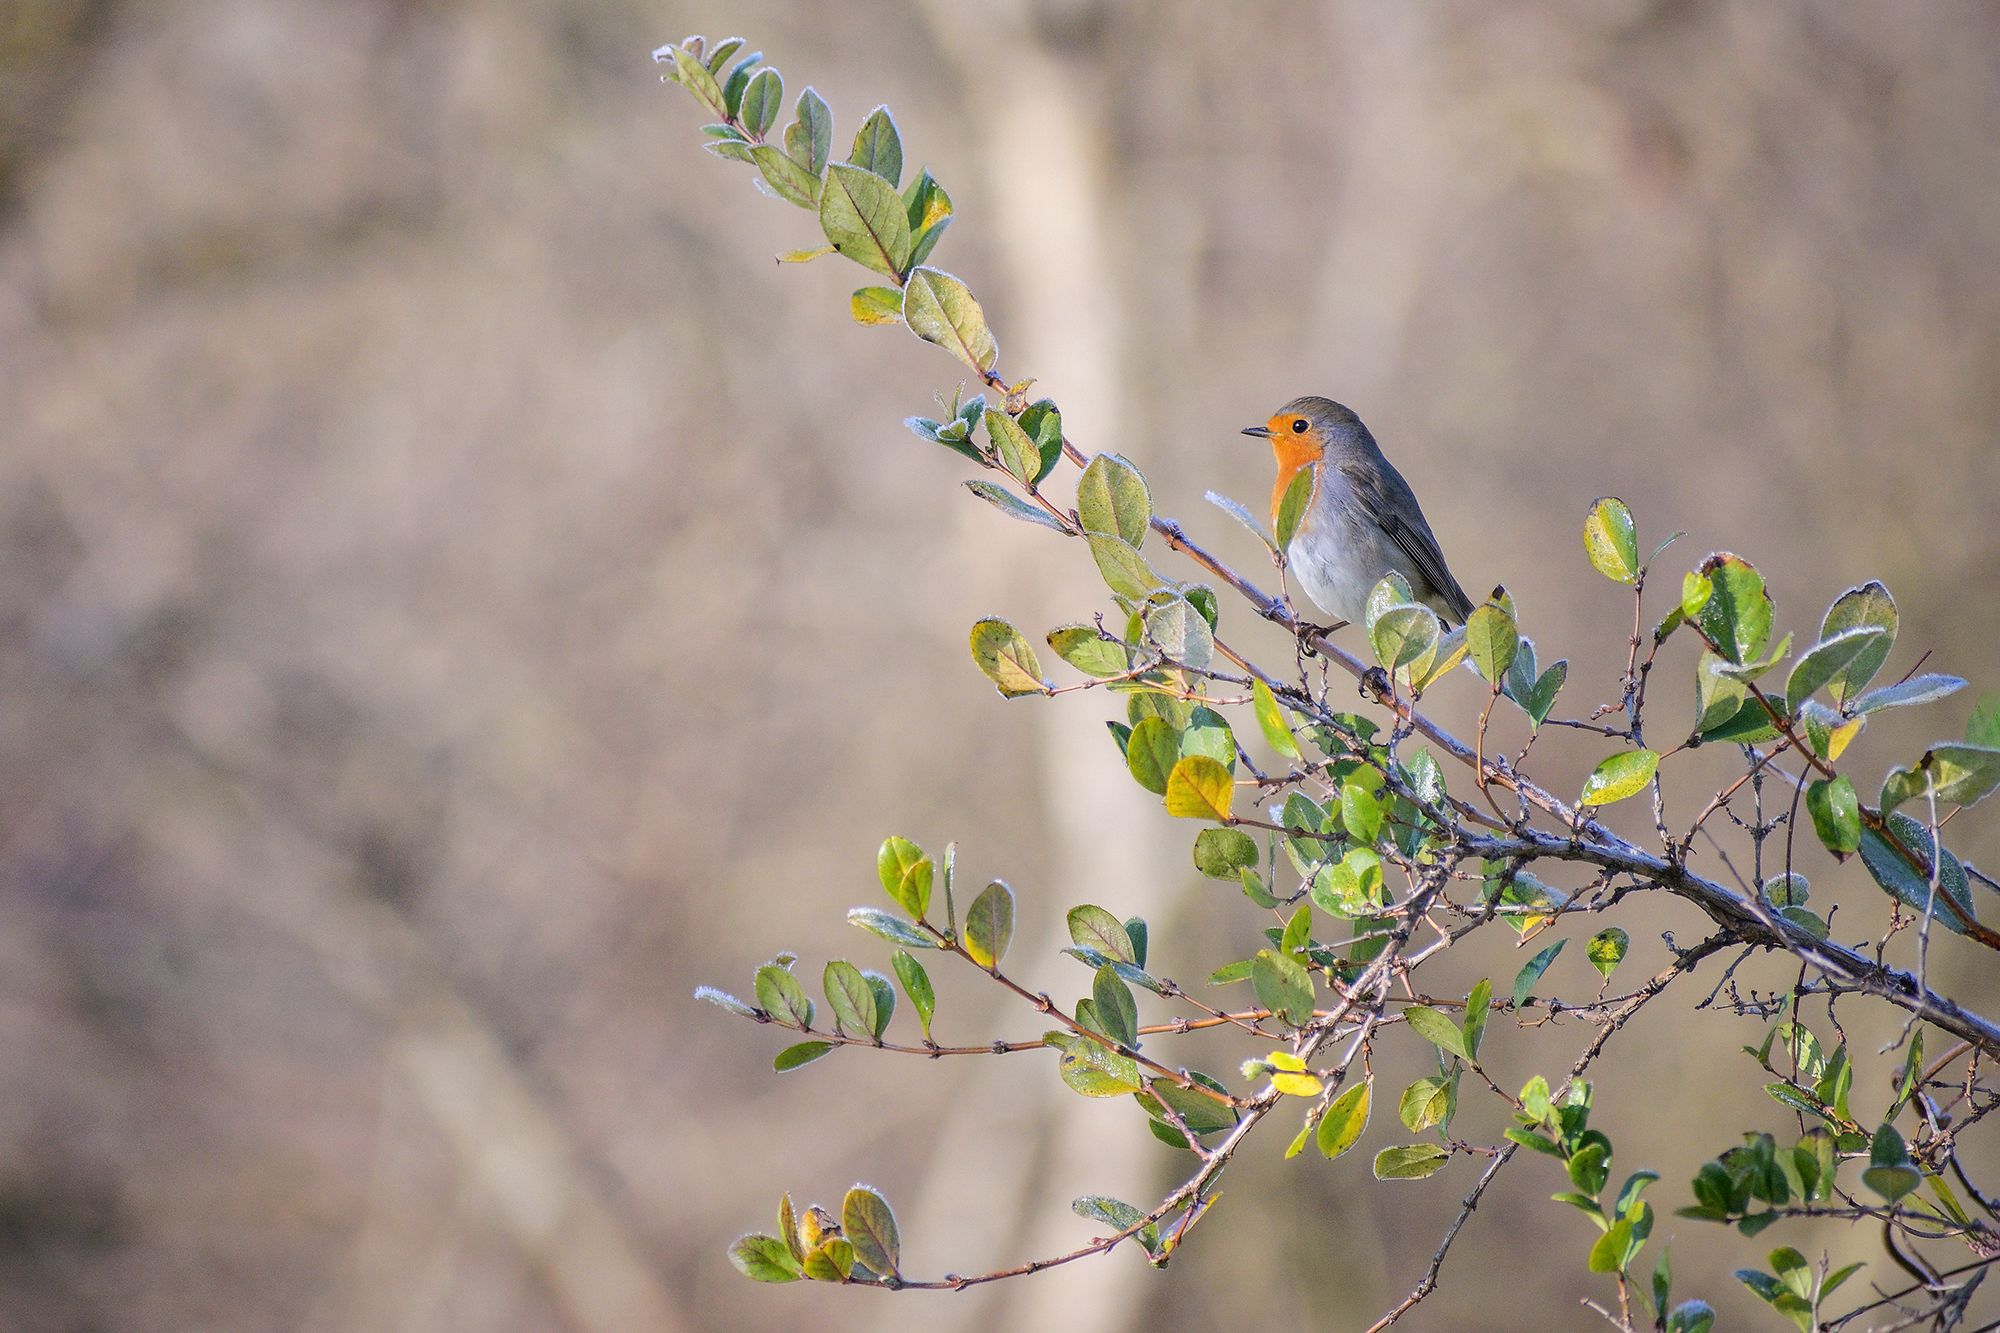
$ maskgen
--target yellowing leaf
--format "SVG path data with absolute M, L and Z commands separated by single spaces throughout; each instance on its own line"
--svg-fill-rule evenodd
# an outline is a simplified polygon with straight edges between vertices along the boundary
M 1599 764 L 1586 781 L 1580 799 L 1582 804 L 1603 805 L 1625 799 L 1640 792 L 1652 778 L 1658 766 L 1658 755 L 1649 749 L 1617 753 Z
M 1042 678 L 1039 662 L 1030 644 L 1006 621 L 990 618 L 975 622 L 970 635 L 970 650 L 976 664 L 1006 697 L 1043 693 L 1049 688 Z
M 1227 768 L 1216 760 L 1204 755 L 1192 755 L 1180 759 L 1169 774 L 1165 795 L 1166 810 L 1172 816 L 1228 822 L 1233 804 L 1234 782 Z

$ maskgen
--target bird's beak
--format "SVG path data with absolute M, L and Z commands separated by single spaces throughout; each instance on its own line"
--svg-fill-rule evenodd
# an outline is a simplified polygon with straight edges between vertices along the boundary
M 1270 438 L 1274 432 L 1267 426 L 1260 425 L 1242 429 L 1241 434 L 1265 438 Z

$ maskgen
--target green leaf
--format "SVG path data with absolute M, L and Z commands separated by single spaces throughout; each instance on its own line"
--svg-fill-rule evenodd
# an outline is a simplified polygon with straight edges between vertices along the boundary
M 765 68 L 748 79 L 738 111 L 738 121 L 752 138 L 761 139 L 776 122 L 783 106 L 783 80 L 774 68 Z
M 1859 657 L 1884 641 L 1889 631 L 1878 625 L 1858 625 L 1819 642 L 1796 661 L 1787 681 L 1786 697 L 1795 710 L 1810 696 L 1841 678 L 1843 672 Z
M 855 1262 L 854 1246 L 844 1238 L 836 1236 L 824 1241 L 803 1259 L 804 1273 L 810 1280 L 840 1282 L 848 1280 Z
M 1447 1150 L 1435 1144 L 1414 1144 L 1386 1148 L 1377 1153 L 1373 1163 L 1373 1176 L 1380 1180 L 1414 1180 L 1427 1178 L 1443 1167 L 1448 1159 Z
M 807 171 L 774 144 L 760 144 L 746 149 L 748 158 L 757 166 L 763 178 L 780 197 L 801 207 L 810 209 L 819 206 L 822 190 L 821 180 Z M 862 322 L 875 322 L 862 319 L 858 307 L 854 316 Z
M 773 1067 L 776 1072 L 783 1073 L 796 1069 L 822 1057 L 834 1048 L 834 1044 L 823 1040 L 809 1040 L 786 1047 L 775 1057 Z
M 1946 742 L 1935 745 L 1927 752 L 1926 759 L 1939 798 L 1964 807 L 1975 804 L 2000 787 L 2000 749 L 1979 745 Z
M 695 998 L 706 1001 L 733 1013 L 746 1017 L 756 1017 L 756 1009 L 731 995 L 714 987 L 704 985 L 696 988 L 694 992 Z
M 1729 673 L 1730 664 L 1727 659 L 1705 649 L 1700 654 L 1696 667 L 1696 730 L 1701 733 L 1729 722 L 1742 710 L 1750 696 L 1747 685 Z
M 858 968 L 844 961 L 834 960 L 826 965 L 823 982 L 824 990 L 835 1017 L 837 1028 L 850 1036 L 864 1037 L 874 1035 L 877 1013 L 874 993 Z
M 715 77 L 692 52 L 681 46 L 667 48 L 675 66 L 675 77 L 696 99 L 717 116 L 726 117 L 728 112 L 721 88 Z
M 1568 664 L 1566 660 L 1558 660 L 1539 676 L 1527 701 L 1525 710 L 1533 723 L 1538 727 L 1546 720 L 1552 710 L 1555 699 L 1566 680 Z
M 1078 624 L 1056 628 L 1047 635 L 1051 648 L 1068 664 L 1090 676 L 1101 679 L 1122 675 L 1129 671 L 1131 666 L 1124 644 L 1103 635 L 1095 626 Z
M 751 1234 L 739 1238 L 729 1249 L 731 1263 L 747 1277 L 760 1282 L 790 1282 L 800 1280 L 803 1268 L 782 1240 L 765 1234 Z
M 975 963 L 990 970 L 996 969 L 1010 942 L 1014 927 L 1015 903 L 1011 889 L 1002 881 L 995 880 L 973 901 L 967 913 L 963 943 L 964 950 Z
M 1129 988 L 1109 963 L 1099 967 L 1094 977 L 1092 997 L 1096 1015 L 1106 1035 L 1127 1047 L 1136 1047 L 1138 1043 L 1136 1003 Z
M 1228 822 L 1233 804 L 1234 782 L 1228 769 L 1214 759 L 1204 755 L 1191 755 L 1178 760 L 1169 774 L 1165 795 L 1166 810 L 1171 816 Z
M 1261 860 L 1255 839 L 1235 828 L 1209 828 L 1198 832 L 1194 845 L 1193 856 L 1195 867 L 1206 877 L 1237 881 L 1241 870 L 1255 868 Z
M 1214 641 L 1208 622 L 1186 597 L 1173 597 L 1148 612 L 1145 618 L 1145 636 L 1171 662 L 1197 672 L 1205 669 L 1213 659 Z M 1234 761 L 1233 744 L 1229 756 Z
M 1809 900 L 1809 883 L 1805 877 L 1795 872 L 1787 872 L 1764 879 L 1759 888 L 1766 901 L 1775 907 L 1802 906 Z
M 948 194 L 926 169 L 903 192 L 902 196 L 914 240 L 911 261 L 914 265 L 923 263 L 951 221 L 953 206 Z
M 1442 1012 L 1426 1006 L 1413 1006 L 1405 1010 L 1405 1018 L 1412 1030 L 1425 1040 L 1451 1054 L 1470 1061 L 1471 1055 L 1460 1026 Z
M 1609 579 L 1626 584 L 1635 582 L 1639 571 L 1634 523 L 1628 507 L 1617 497 L 1605 497 L 1594 501 L 1585 521 L 1582 537 L 1592 566 Z
M 975 622 L 970 635 L 970 649 L 974 661 L 1005 697 L 1044 693 L 1052 688 L 1042 677 L 1040 664 L 1030 644 L 1017 630 L 1003 620 L 989 618 Z
M 1317 1127 L 1316 1138 L 1318 1148 L 1327 1159 L 1337 1158 L 1351 1149 L 1365 1130 L 1370 1116 L 1372 1077 L 1343 1091 L 1328 1106 Z
M 857 1185 L 848 1191 L 843 1200 L 841 1215 L 842 1234 L 854 1247 L 857 1261 L 881 1277 L 897 1274 L 900 1256 L 900 1239 L 895 1217 L 886 1200 L 878 1193 L 864 1185 Z
M 1296 739 L 1270 687 L 1260 678 L 1253 678 L 1252 684 L 1254 712 L 1266 741 L 1272 749 L 1285 758 L 1296 760 L 1302 756 Z
M 847 919 L 850 923 L 891 942 L 911 948 L 938 948 L 937 942 L 894 914 L 873 907 L 855 907 L 848 910 Z
M 1231 1128 L 1238 1122 L 1234 1109 L 1192 1088 L 1183 1088 L 1166 1079 L 1153 1079 L 1145 1090 L 1137 1094 L 1137 1099 L 1148 1115 L 1156 1119 L 1164 1119 L 1164 1109 L 1170 1108 L 1190 1131 L 1198 1135 L 1212 1133 Z M 1194 1073 L 1189 1076 L 1197 1083 L 1218 1092 L 1226 1091 L 1219 1082 L 1203 1074 Z
M 1692 571 L 1684 575 L 1680 610 L 1685 621 L 1694 621 L 1713 593 L 1713 583 L 1706 575 L 1698 571 Z
M 1587 1265 L 1590 1272 L 1607 1273 L 1622 1271 L 1626 1251 L 1633 1239 L 1633 1228 L 1630 1221 L 1621 1220 L 1612 1224 L 1593 1244 L 1587 1256 Z
M 1468 651 L 1482 678 L 1492 684 L 1501 682 L 1512 664 L 1519 646 L 1518 628 L 1510 615 L 1498 605 L 1488 603 L 1474 609 L 1466 623 L 1465 632 Z
M 1139 1227 L 1145 1215 L 1132 1205 L 1108 1196 L 1086 1195 L 1073 1200 L 1072 1210 L 1082 1218 L 1098 1222 L 1108 1227 L 1114 1233 L 1124 1233 Z M 1135 1238 L 1150 1252 L 1156 1251 L 1159 1243 L 1157 1225 L 1148 1225 L 1137 1232 Z
M 801 984 L 787 967 L 775 962 L 760 967 L 755 974 L 755 992 L 759 1005 L 779 1024 L 803 1029 L 811 1026 L 815 1008 Z
M 787 154 L 798 165 L 816 179 L 825 171 L 830 153 L 832 118 L 827 104 L 813 88 L 808 87 L 800 95 L 795 105 L 795 121 L 785 130 L 784 145 Z
M 1381 782 L 1380 772 L 1364 769 L 1349 777 L 1342 787 L 1340 808 L 1343 825 L 1356 841 L 1365 845 L 1372 845 L 1380 834 L 1386 813 L 1385 804 L 1375 793 Z
M 1464 1020 L 1461 1026 L 1470 1059 L 1477 1059 L 1490 1009 L 1492 989 L 1490 980 L 1483 978 L 1471 988 L 1468 997 Z
M 1512 999 L 1516 1008 L 1522 1007 L 1538 981 L 1566 945 L 1567 940 L 1558 940 L 1537 953 L 1518 972 L 1513 984 Z
M 1137 951 L 1130 933 L 1121 921 L 1106 909 L 1092 904 L 1084 904 L 1071 909 L 1067 915 L 1066 922 L 1071 939 L 1079 948 L 1091 950 L 1109 960 L 1136 965 Z
M 1842 593 L 1829 607 L 1822 621 L 1819 637 L 1822 643 L 1852 628 L 1867 627 L 1882 630 L 1882 637 L 1874 641 L 1846 665 L 1830 683 L 1835 703 L 1843 704 L 1863 690 L 1887 660 L 1898 630 L 1898 612 L 1893 598 L 1882 582 L 1873 581 Z
M 1892 1125 L 1885 1123 L 1876 1132 L 1871 1142 L 1870 1165 L 1862 1174 L 1862 1181 L 1871 1190 L 1893 1204 L 1917 1189 L 1922 1183 L 1923 1176 L 1910 1161 L 1904 1140 Z
M 819 215 L 823 232 L 841 254 L 885 276 L 899 279 L 910 257 L 911 241 L 906 214 L 894 187 L 878 175 L 850 165 L 834 164 L 828 167 L 819 200 Z M 906 289 L 905 316 L 919 336 L 928 337 L 909 309 L 910 294 Z
M 1310 503 L 1314 485 L 1315 468 L 1307 467 L 1301 469 L 1292 479 L 1280 500 L 1274 522 L 1276 543 L 1281 550 L 1289 550 L 1300 523 Z
M 1162 581 L 1135 547 L 1119 538 L 1105 535 L 1090 535 L 1087 540 L 1094 560 L 1104 581 L 1113 592 L 1134 601 L 1144 601 L 1162 586 Z
M 903 165 L 903 157 L 899 134 L 887 106 L 878 106 L 865 120 L 857 133 L 849 162 L 880 177 L 893 187 L 899 183 Z
M 1146 1253 L 1156 1253 L 1160 1247 L 1160 1227 L 1153 1225 L 1140 1226 L 1146 1215 L 1122 1199 L 1113 1199 L 1108 1195 L 1086 1195 L 1070 1204 L 1070 1211 L 1085 1220 L 1103 1224 L 1117 1234 L 1140 1227 L 1134 1238 L 1146 1248 Z
M 1378 661 L 1391 675 L 1408 666 L 1412 677 L 1419 676 L 1437 650 L 1442 631 L 1438 616 L 1425 605 L 1406 604 L 1389 608 L 1378 616 L 1370 630 L 1370 639 Z
M 1623 928 L 1609 927 L 1592 936 L 1586 947 L 1586 956 L 1594 968 L 1607 980 L 1623 960 L 1629 948 L 1629 935 Z
M 1063 1082 L 1074 1091 L 1088 1097 L 1116 1097 L 1137 1092 L 1143 1086 L 1137 1063 L 1131 1058 L 1109 1050 L 1089 1038 L 1071 1037 L 1059 1044 L 1058 1070 Z
M 1279 1016 L 1294 1027 L 1302 1026 L 1311 1020 L 1314 1007 L 1314 989 L 1310 975 L 1305 967 L 1290 957 L 1269 949 L 1259 950 L 1252 963 L 1251 978 L 1253 988 L 1261 1005 Z
M 963 282 L 954 276 L 937 269 L 920 266 L 911 270 L 903 292 L 903 318 L 915 335 L 924 340 L 943 347 L 975 371 L 989 371 L 997 361 L 997 345 L 979 305 Z
M 984 412 L 984 424 L 996 456 L 1007 472 L 1026 485 L 1040 470 L 1040 453 L 1037 445 L 1015 419 L 999 408 L 989 406 Z
M 866 326 L 901 322 L 903 293 L 894 287 L 870 286 L 857 289 L 850 298 L 851 314 L 856 323 Z
M 1746 561 L 1728 552 L 1710 556 L 1700 570 L 1712 583 L 1712 591 L 1695 620 L 1722 655 L 1739 664 L 1756 661 L 1769 637 L 1774 609 L 1760 573 Z
M 1930 878 L 1933 839 L 1929 828 L 1900 812 L 1888 815 L 1885 821 L 1903 847 L 1917 859 L 1914 865 L 1875 828 L 1863 827 L 1858 848 L 1862 861 L 1877 883 L 1908 907 L 1921 915 L 1932 902 Z M 1936 896 L 1958 906 L 1958 914 L 1940 902 L 1934 905 L 1933 917 L 1937 923 L 1958 933 L 1966 933 L 1961 918 L 1972 919 L 1974 914 L 1964 869 L 1949 850 L 1941 849 Z
M 1399 1116 L 1410 1132 L 1419 1132 L 1449 1119 L 1455 1098 L 1455 1080 L 1441 1077 L 1427 1077 L 1416 1080 L 1404 1090 L 1399 1100 Z
M 1042 399 L 1031 404 L 1018 416 L 1017 421 L 1032 439 L 1036 441 L 1040 454 L 1040 468 L 1034 480 L 1038 486 L 1063 454 L 1062 422 L 1060 412 L 1052 400 Z
M 1180 752 L 1182 756 L 1204 755 L 1220 763 L 1233 774 L 1237 755 L 1237 750 L 1233 735 L 1226 720 L 1219 714 L 1203 705 L 1190 710 L 1188 725 L 1180 734 Z
M 898 949 L 892 957 L 892 966 L 918 1016 L 925 1040 L 931 1038 L 931 1023 L 935 1009 L 935 993 L 927 972 L 919 961 L 906 951 Z
M 1086 466 L 1077 486 L 1077 514 L 1086 532 L 1118 538 L 1136 548 L 1142 545 L 1152 516 L 1150 493 L 1142 474 L 1127 460 L 1118 455 L 1099 453 Z
M 916 844 L 899 836 L 891 836 L 880 845 L 877 861 L 878 879 L 888 896 L 914 918 L 921 919 L 927 914 L 934 873 L 933 863 Z
M 1028 502 L 1001 486 L 980 479 L 972 479 L 962 482 L 966 489 L 1010 517 L 1040 525 L 1059 532 L 1067 532 L 1060 520 L 1046 510 Z
M 1166 794 L 1169 776 L 1181 757 L 1180 738 L 1169 723 L 1159 716 L 1149 716 L 1141 719 L 1132 729 L 1125 751 L 1128 769 L 1136 782 L 1149 791 L 1162 796 Z
M 1636 795 L 1651 781 L 1658 767 L 1659 757 L 1653 750 L 1643 749 L 1617 753 L 1600 762 L 1585 782 L 1579 803 L 1590 805 L 1605 805 Z

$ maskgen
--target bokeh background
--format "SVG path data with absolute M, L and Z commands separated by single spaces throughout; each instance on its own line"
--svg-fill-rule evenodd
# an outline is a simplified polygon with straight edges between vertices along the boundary
M 1264 496 L 1268 461 L 1234 432 L 1301 391 L 1354 404 L 1413 482 L 1467 586 L 1509 585 L 1548 657 L 1571 658 L 1570 708 L 1611 697 L 1629 604 L 1584 564 L 1576 531 L 1592 496 L 1625 495 L 1650 542 L 1684 527 L 1664 578 L 1726 545 L 1768 571 L 1784 625 L 1808 634 L 1841 587 L 1880 575 L 1904 609 L 1896 656 L 1998 684 L 2000 356 L 2000 9 L 1977 0 L 1834 6 L 1791 0 L 1366 3 L 482 3 L 477 0 L 33 0 L 0 8 L 0 1206 L 0 1328 L 30 1330 L 926 1328 L 1360 1326 L 1414 1282 L 1471 1174 L 1394 1187 L 1254 1139 L 1194 1242 L 1164 1275 L 1126 1254 L 956 1298 L 750 1286 L 726 1264 L 725 1242 L 767 1222 L 780 1191 L 826 1200 L 865 1177 L 898 1203 L 912 1272 L 979 1271 L 1081 1243 L 1075 1193 L 1156 1197 L 1178 1164 L 1122 1106 L 1071 1097 L 1039 1055 L 934 1064 L 846 1052 L 781 1080 L 769 1071 L 779 1039 L 691 999 L 701 981 L 738 989 L 774 951 L 885 961 L 842 911 L 872 899 L 875 844 L 901 831 L 1020 894 L 1019 973 L 1072 996 L 1087 974 L 1053 953 L 1064 907 L 1085 899 L 1153 919 L 1155 968 L 1188 981 L 1255 946 L 1256 914 L 1189 869 L 1189 837 L 1121 773 L 1095 696 L 1003 703 L 965 658 L 965 627 L 986 612 L 1045 627 L 1105 605 L 1079 553 L 958 493 L 965 465 L 898 426 L 954 381 L 952 362 L 898 331 L 851 326 L 846 265 L 774 266 L 816 229 L 698 148 L 696 108 L 647 59 L 659 41 L 738 30 L 835 107 L 838 143 L 881 100 L 960 206 L 936 260 L 972 282 L 1000 334 L 1004 367 L 1059 398 L 1073 438 L 1138 460 L 1160 503 L 1250 570 L 1257 549 L 1200 495 Z M 1795 1133 L 1736 1048 L 1762 1027 L 1667 999 L 1603 1063 L 1600 1119 L 1665 1211 L 1741 1128 Z M 1471 1221 L 1417 1329 L 1591 1328 L 1586 1223 L 1548 1202 L 1553 1171 L 1521 1160 Z M 1749 1327 L 1773 1323 L 1726 1274 L 1764 1249 L 1667 1217 L 1681 1287 Z M 942 1037 L 1033 1036 L 1035 1018 L 939 968 Z M 1973 692 L 1863 737 L 1862 781 L 1962 723 Z M 1815 901 L 1859 939 L 1887 915 L 1860 872 L 1814 859 Z M 1493 1035 L 1506 1079 L 1566 1066 L 1586 1028 Z M 1702 921 L 1672 902 L 1641 909 L 1629 974 L 1651 973 Z M 1944 945 L 1932 975 L 1993 1006 L 1993 960 Z M 1547 782 L 1570 789 L 1595 756 L 1563 736 L 1537 746 Z M 1873 1236 L 1802 1229 L 1769 1239 L 1880 1261 Z M 1669 654 L 1656 726 L 1687 713 L 1687 663 Z M 1983 811 L 1953 827 L 1968 857 L 2000 859 Z M 1452 975 L 1511 977 L 1522 956 L 1489 946 Z M 1574 996 L 1595 984 L 1573 948 L 1549 977 Z M 1221 1041 L 1182 1056 L 1226 1072 L 1248 1052 Z M 1844 1009 L 1860 1052 L 1896 1027 Z M 1477 709 L 1470 681 L 1438 694 L 1447 722 Z M 1236 615 L 1234 638 L 1275 655 L 1283 640 Z M 1856 1105 L 1883 1104 L 1882 1065 L 1865 1064 Z M 1730 755 L 1700 754 L 1690 781 L 1728 773 Z

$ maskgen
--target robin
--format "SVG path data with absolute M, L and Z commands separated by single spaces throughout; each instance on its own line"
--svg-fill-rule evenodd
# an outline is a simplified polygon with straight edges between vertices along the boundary
M 1286 553 L 1299 582 L 1315 604 L 1344 623 L 1361 622 L 1370 590 L 1391 572 L 1402 575 L 1417 601 L 1433 608 L 1448 626 L 1465 622 L 1473 605 L 1448 569 L 1438 543 L 1408 483 L 1384 456 L 1371 433 L 1352 410 L 1327 398 L 1307 395 L 1285 405 L 1263 425 L 1246 428 L 1242 433 L 1270 440 L 1278 471 L 1272 497 L 1273 526 L 1288 487 L 1302 469 L 1313 469 L 1312 493 Z

